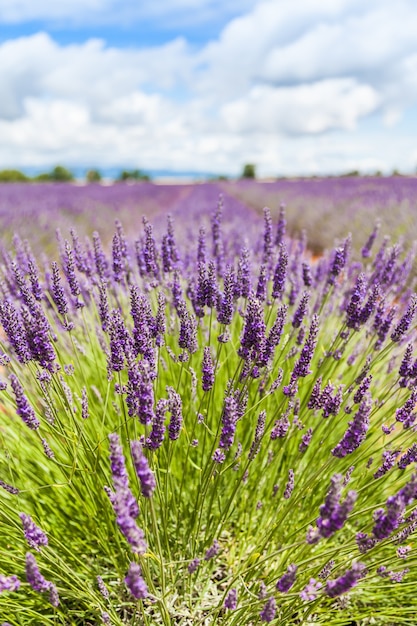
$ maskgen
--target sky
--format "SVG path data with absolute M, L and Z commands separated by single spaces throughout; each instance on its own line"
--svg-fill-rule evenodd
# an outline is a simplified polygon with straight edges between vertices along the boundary
M 417 4 L 416 0 L 205 0 L 0 0 L 0 168 L 47 169 L 59 163 L 68 167 L 139 168 L 147 171 L 200 172 L 237 176 L 245 163 L 255 163 L 259 176 L 316 175 L 337 174 L 357 169 L 365 173 L 398 169 L 408 174 L 417 172 Z

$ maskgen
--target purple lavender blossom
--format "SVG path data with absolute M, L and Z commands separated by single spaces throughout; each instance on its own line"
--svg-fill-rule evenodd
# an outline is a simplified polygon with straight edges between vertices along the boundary
M 20 316 L 12 303 L 7 300 L 2 301 L 4 302 L 0 302 L 0 320 L 7 337 L 15 352 L 20 363 L 24 364 L 29 361 L 32 357 L 30 349 L 28 345 L 25 329 Z
M 343 527 L 349 514 L 352 510 L 357 497 L 356 491 L 349 491 L 342 503 L 341 496 L 343 481 L 343 476 L 339 474 L 332 475 L 330 486 L 324 503 L 320 508 L 320 516 L 316 521 L 318 532 L 320 536 L 326 538 L 331 536 Z
M 265 330 L 264 311 L 261 302 L 252 295 L 249 299 L 245 319 L 245 323 L 240 341 L 241 345 L 238 351 L 239 356 L 248 361 L 252 352 L 260 355 L 265 339 Z
M 295 564 L 290 564 L 287 568 L 287 570 L 277 582 L 276 585 L 277 590 L 283 593 L 287 593 L 294 583 L 296 579 L 297 567 Z
M 292 376 L 293 382 L 297 378 L 306 377 L 310 372 L 309 368 L 314 352 L 316 346 L 319 327 L 319 318 L 317 315 L 313 315 L 310 327 L 309 334 L 301 352 L 299 359 L 295 365 Z
M 237 408 L 237 404 L 235 396 L 232 393 L 225 397 L 221 418 L 222 426 L 222 430 L 220 436 L 219 446 L 225 453 L 229 450 L 233 444 L 238 417 Z
M 392 532 L 397 529 L 403 519 L 403 514 L 407 505 L 411 503 L 417 496 L 417 476 L 413 475 L 410 481 L 399 491 L 395 495 L 388 498 L 386 504 L 386 513 L 383 509 L 379 509 L 374 513 L 375 523 L 372 532 L 375 538 L 379 540 L 389 537 Z
M 307 291 L 303 293 L 298 307 L 294 314 L 293 318 L 292 323 L 293 328 L 298 328 L 301 326 L 303 319 L 307 312 L 308 304 L 310 297 L 310 292 Z
M 411 342 L 407 344 L 406 350 L 399 369 L 399 375 L 402 377 L 407 377 L 410 375 L 412 367 L 411 365 L 412 361 L 413 349 L 413 345 Z
M 7 576 L 0 574 L 0 593 L 7 591 L 11 592 L 19 590 L 20 585 L 20 580 L 15 575 Z
M 283 305 L 278 309 L 275 322 L 271 328 L 264 344 L 262 353 L 258 361 L 260 366 L 266 366 L 273 358 L 275 349 L 279 344 L 282 334 L 288 309 L 287 305 Z
M 110 598 L 109 597 L 109 593 L 108 589 L 103 580 L 101 576 L 98 576 L 96 577 L 98 588 L 102 596 L 106 599 Z
M 210 548 L 208 548 L 205 554 L 204 558 L 205 562 L 210 560 L 219 554 L 220 550 L 220 546 L 218 541 L 216 538 Z
M 62 284 L 62 282 L 58 266 L 56 262 L 52 262 L 52 283 L 51 294 L 54 301 L 57 307 L 58 313 L 65 316 L 68 311 L 68 302 Z
M 412 391 L 410 396 L 404 404 L 403 406 L 396 410 L 396 421 L 404 424 L 404 428 L 407 428 L 411 426 L 415 420 L 416 416 L 413 412 L 415 408 L 417 401 L 417 388 L 414 388 Z
M 251 446 L 248 457 L 249 460 L 253 460 L 258 453 L 260 448 L 261 441 L 264 433 L 265 427 L 266 415 L 266 411 L 261 411 L 258 417 L 258 419 L 254 439 Z
M 34 522 L 30 516 L 20 512 L 19 516 L 22 522 L 25 538 L 30 547 L 38 551 L 40 551 L 41 546 L 44 546 L 48 545 L 48 539 L 46 535 Z
M 267 601 L 264 606 L 260 613 L 261 621 L 269 623 L 272 622 L 275 617 L 276 613 L 276 603 L 275 599 L 272 595 Z
M 312 428 L 309 428 L 306 433 L 302 436 L 301 442 L 299 445 L 299 452 L 304 453 L 307 449 L 310 443 L 312 438 L 313 430 Z
M 154 474 L 150 468 L 146 457 L 143 452 L 142 446 L 139 441 L 131 441 L 131 450 L 133 463 L 140 482 L 141 490 L 143 496 L 148 498 L 151 497 L 156 487 L 156 482 Z
M 367 288 L 367 283 L 365 273 L 360 273 L 357 279 L 356 284 L 351 296 L 350 301 L 346 309 L 347 319 L 346 324 L 348 328 L 352 328 L 355 330 L 359 330 L 361 322 L 362 304 L 366 294 Z
M 371 249 L 374 243 L 378 233 L 380 227 L 379 223 L 377 223 L 374 228 L 368 239 L 364 245 L 361 252 L 363 258 L 369 258 L 371 253 Z
M 128 573 L 125 578 L 124 581 L 131 594 L 137 599 L 145 599 L 148 595 L 148 591 L 147 586 L 142 576 L 142 572 L 140 566 L 134 562 L 130 562 Z
M 417 294 L 412 294 L 409 304 L 405 313 L 394 329 L 391 335 L 391 340 L 395 342 L 399 342 L 404 335 L 406 334 L 410 327 L 416 313 L 417 307 Z
M 310 265 L 306 262 L 302 262 L 302 274 L 303 282 L 306 287 L 310 287 L 312 285 L 313 281 L 312 275 L 311 273 L 311 269 Z
M 41 592 L 50 592 L 49 600 L 53 606 L 58 606 L 59 602 L 59 597 L 55 585 L 51 582 L 46 580 L 39 570 L 35 557 L 30 553 L 26 553 L 26 579 L 27 581 L 34 591 Z
M 212 359 L 211 354 L 210 347 L 206 346 L 204 349 L 202 365 L 202 385 L 203 391 L 208 392 L 213 387 L 214 381 L 214 368 Z
M 314 601 L 317 597 L 317 593 L 322 586 L 322 583 L 311 577 L 309 582 L 303 589 L 300 593 L 300 597 L 304 602 L 310 601 Z
M 168 407 L 171 414 L 170 422 L 168 428 L 168 435 L 171 440 L 177 440 L 179 437 L 182 425 L 183 420 L 182 409 L 182 402 L 181 397 L 172 387 L 168 386 L 167 388 L 168 394 Z
M 117 372 L 124 369 L 125 361 L 125 357 L 130 355 L 132 346 L 132 342 L 129 334 L 126 328 L 120 312 L 118 309 L 113 309 L 110 316 L 110 344 L 109 369 Z
M 372 379 L 372 375 L 370 373 L 370 375 L 363 379 L 353 398 L 353 402 L 356 404 L 360 404 L 362 400 L 367 392 L 369 390 Z
M 15 487 L 10 485 L 2 480 L 0 480 L 0 488 L 1 486 L 4 490 L 13 495 L 17 495 L 19 493 L 19 489 Z
M 357 449 L 364 440 L 369 426 L 369 418 L 372 406 L 370 398 L 371 397 L 365 396 L 360 405 L 358 410 L 345 433 L 342 439 L 332 451 L 333 456 L 340 458 L 343 458 Z
M 251 289 L 251 284 L 250 265 L 249 260 L 250 254 L 248 249 L 245 247 L 241 250 L 241 254 L 238 263 L 238 268 L 234 288 L 234 297 L 237 298 L 241 296 L 245 298 L 249 296 Z
M 263 263 L 260 267 L 257 286 L 256 289 L 256 298 L 261 301 L 265 301 L 267 294 L 267 268 Z
M 275 240 L 275 245 L 278 246 L 282 244 L 285 236 L 286 230 L 285 208 L 285 204 L 281 202 L 280 208 Z
M 36 430 L 40 427 L 40 422 L 36 416 L 34 411 L 27 399 L 25 395 L 22 387 L 16 375 L 11 373 L 10 377 L 11 386 L 15 395 L 17 408 L 16 412 L 18 414 L 31 430 Z
M 382 464 L 374 474 L 373 476 L 376 480 L 381 477 L 385 474 L 395 465 L 395 461 L 399 454 L 400 454 L 400 450 L 393 451 L 387 450 L 383 452 L 383 460 Z
M 283 243 L 280 247 L 280 252 L 278 261 L 275 270 L 273 279 L 272 296 L 274 298 L 282 297 L 285 289 L 285 282 L 287 273 L 288 259 L 288 253 Z
M 294 472 L 291 468 L 288 472 L 288 478 L 286 486 L 284 492 L 284 499 L 288 499 L 291 497 L 294 487 Z
M 168 409 L 168 401 L 162 398 L 158 400 L 156 407 L 155 414 L 152 423 L 152 428 L 151 432 L 149 436 L 146 440 L 146 447 L 152 450 L 158 449 L 162 444 L 164 439 L 165 431 L 165 415 Z
M 224 607 L 229 610 L 235 610 L 237 606 L 237 601 L 238 597 L 237 590 L 236 588 L 232 588 L 227 595 L 224 602 Z
M 400 469 L 404 469 L 410 464 L 414 462 L 417 462 L 417 445 L 415 442 L 406 452 L 406 453 L 402 455 L 397 464 Z
M 200 564 L 200 560 L 199 558 L 195 558 L 189 563 L 188 568 L 188 570 L 189 574 L 193 574 L 198 568 Z
M 328 596 L 332 598 L 336 597 L 345 593 L 355 586 L 359 581 L 362 578 L 366 575 L 366 567 L 363 563 L 357 562 L 352 564 L 351 569 L 346 571 L 343 575 L 334 580 L 328 580 L 326 584 L 325 590 Z

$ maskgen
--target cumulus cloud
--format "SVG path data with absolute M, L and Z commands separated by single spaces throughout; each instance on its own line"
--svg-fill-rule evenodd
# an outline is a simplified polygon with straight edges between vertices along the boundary
M 0 43 L 0 165 L 45 163 L 54 161 L 114 165 L 135 162 L 142 167 L 238 172 L 243 161 L 258 162 L 260 172 L 325 169 L 331 162 L 336 170 L 343 162 L 352 167 L 383 167 L 380 151 L 385 144 L 387 157 L 393 159 L 397 144 L 396 165 L 412 166 L 412 148 L 409 139 L 394 131 L 401 127 L 401 120 L 417 108 L 417 6 L 413 0 L 245 0 L 246 13 L 231 19 L 216 38 L 197 50 L 181 36 L 163 45 L 147 48 L 114 48 L 95 38 L 84 43 L 61 45 L 45 32 Z M 2 8 L 9 22 L 36 10 L 29 0 L 6 0 Z M 179 10 L 192 12 L 198 7 L 211 12 L 220 0 L 171 0 Z M 115 10 L 115 0 L 82 0 L 86 11 L 97 13 Z M 56 15 L 68 15 L 79 0 L 54 4 Z M 149 15 L 170 3 L 134 3 Z M 41 0 L 36 5 L 40 11 L 52 5 Z M 234 0 L 227 5 L 230 11 L 238 6 Z M 356 166 L 351 164 L 357 144 Z M 373 132 L 367 120 L 373 115 Z M 122 3 L 125 10 L 134 4 Z

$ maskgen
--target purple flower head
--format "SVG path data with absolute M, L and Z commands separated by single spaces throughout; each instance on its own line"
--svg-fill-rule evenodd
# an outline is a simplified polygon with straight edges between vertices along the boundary
M 282 244 L 285 236 L 286 230 L 285 208 L 285 204 L 283 202 L 280 206 L 279 217 L 278 221 L 277 226 L 275 241 L 275 245 L 278 246 Z
M 227 595 L 224 602 L 224 607 L 229 610 L 235 610 L 237 606 L 237 601 L 238 597 L 237 590 L 236 588 L 232 588 Z
M 204 348 L 202 367 L 202 385 L 203 391 L 207 392 L 213 387 L 214 381 L 214 368 L 209 345 Z
M 237 401 L 233 393 L 225 397 L 221 419 L 222 423 L 222 429 L 220 437 L 219 446 L 225 452 L 229 450 L 233 444 L 238 417 L 238 410 Z
M 241 344 L 238 352 L 239 356 L 246 360 L 248 360 L 253 350 L 257 354 L 261 354 L 263 345 L 265 340 L 265 332 L 266 328 L 264 318 L 264 311 L 261 302 L 252 295 L 249 299 L 245 319 L 244 328 L 241 337 Z
M 62 284 L 62 282 L 58 266 L 56 262 L 52 262 L 52 281 L 51 294 L 54 301 L 57 307 L 58 313 L 64 316 L 68 310 L 68 302 Z
M 50 330 L 50 325 L 42 309 L 38 303 L 35 303 L 30 313 L 28 309 L 22 308 L 21 312 L 23 322 L 26 332 L 26 338 L 31 353 L 31 357 L 39 363 L 42 367 L 47 368 L 52 371 L 53 367 L 53 362 L 56 356 L 54 348 L 51 341 Z
M 344 247 L 339 247 L 334 250 L 333 260 L 329 272 L 327 281 L 329 285 L 335 285 L 336 279 L 344 268 L 346 261 L 346 252 Z
M 7 591 L 11 592 L 19 590 L 20 585 L 20 580 L 15 575 L 7 576 L 0 574 L 0 593 Z
M 404 428 L 411 426 L 414 421 L 416 416 L 413 412 L 415 408 L 417 400 L 417 387 L 412 390 L 410 397 L 407 400 L 403 406 L 396 410 L 396 421 L 404 424 Z
M 204 560 L 208 561 L 215 557 L 220 551 L 220 547 L 219 543 L 217 539 L 215 539 L 211 547 L 207 549 L 206 554 L 205 552 Z
M 273 441 L 278 438 L 283 438 L 287 434 L 290 424 L 287 413 L 275 422 L 275 423 L 272 431 L 270 437 Z
M 318 531 L 321 537 L 328 538 L 343 527 L 349 514 L 352 510 L 357 497 L 356 491 L 349 491 L 344 501 L 341 501 L 341 494 L 343 482 L 343 476 L 340 474 L 335 474 L 331 479 L 331 483 L 324 503 L 320 508 L 320 517 L 316 520 Z
M 282 297 L 285 289 L 285 282 L 287 274 L 288 260 L 288 253 L 283 243 L 280 247 L 280 252 L 277 264 L 274 272 L 272 292 L 272 297 L 275 298 Z
M 311 268 L 309 264 L 303 261 L 302 266 L 302 274 L 303 282 L 306 287 L 310 287 L 311 286 L 313 281 L 311 272 Z
M 370 396 L 365 396 L 360 405 L 358 410 L 353 419 L 349 424 L 348 428 L 345 433 L 342 439 L 332 451 L 333 456 L 340 458 L 343 458 L 357 449 L 364 440 L 369 426 L 369 418 L 371 411 L 372 405 Z
M 319 319 L 318 315 L 313 315 L 308 336 L 306 341 L 301 351 L 299 359 L 295 365 L 292 376 L 293 381 L 294 380 L 301 377 L 306 377 L 310 372 L 309 366 L 313 357 L 317 341 L 317 337 L 319 328 Z
M 410 341 L 407 346 L 399 370 L 399 375 L 402 377 L 407 377 L 410 375 L 412 367 L 413 345 Z
M 101 576 L 98 576 L 96 577 L 98 588 L 102 596 L 106 599 L 110 598 L 109 597 L 109 593 L 108 589 L 103 580 Z
M 143 496 L 148 498 L 151 497 L 156 487 L 156 482 L 154 474 L 150 468 L 146 457 L 143 452 L 143 451 L 140 441 L 131 441 L 131 449 L 132 457 L 135 469 L 140 482 L 141 490 Z
M 300 597 L 304 602 L 316 600 L 317 596 L 317 593 L 322 586 L 322 583 L 313 578 L 311 578 L 309 582 L 303 589 L 300 593 Z
M 295 564 L 290 564 L 287 569 L 287 570 L 279 580 L 277 581 L 276 586 L 277 590 L 283 593 L 287 593 L 294 583 L 296 579 L 297 567 Z
M 165 415 L 168 409 L 168 401 L 162 398 L 158 400 L 156 407 L 155 414 L 152 423 L 152 429 L 150 434 L 146 441 L 146 447 L 152 450 L 158 449 L 162 444 L 164 439 L 165 431 Z
M 180 320 L 180 329 L 178 343 L 181 348 L 187 349 L 190 354 L 196 353 L 198 347 L 197 340 L 197 323 L 194 315 L 188 311 L 184 301 L 181 301 L 178 305 L 177 309 Z
M 35 557 L 30 553 L 26 553 L 26 579 L 27 581 L 34 591 L 42 592 L 49 591 L 51 583 L 44 578 L 39 569 Z
M 222 324 L 228 325 L 232 322 L 234 308 L 233 305 L 233 299 L 236 279 L 234 271 L 231 266 L 227 266 L 224 276 L 224 288 L 223 293 L 219 297 L 217 320 Z
M 355 287 L 352 293 L 350 301 L 346 309 L 347 319 L 346 324 L 348 328 L 352 328 L 356 330 L 359 330 L 361 322 L 362 304 L 366 294 L 367 288 L 367 281 L 364 273 L 360 273 L 357 279 Z
M 374 228 L 368 239 L 362 249 L 362 257 L 365 258 L 369 258 L 371 253 L 370 252 L 373 245 L 377 236 L 380 227 L 379 223 L 377 223 Z
M 391 335 L 391 340 L 395 342 L 399 342 L 404 335 L 406 334 L 410 327 L 416 313 L 417 307 L 417 294 L 412 294 L 409 304 L 405 313 L 399 322 L 394 329 Z
M 4 490 L 13 495 L 17 495 L 19 493 L 19 489 L 10 485 L 2 480 L 0 480 L 0 488 L 1 486 Z
M 200 560 L 199 558 L 195 558 L 189 563 L 188 568 L 188 572 L 191 574 L 195 573 L 195 572 L 198 568 L 200 564 Z
M 32 358 L 31 352 L 28 343 L 24 326 L 22 322 L 21 318 L 13 304 L 7 300 L 2 301 L 4 302 L 0 302 L 0 320 L 5 333 L 9 341 L 15 352 L 20 363 L 24 364 Z
M 128 573 L 124 580 L 127 587 L 131 594 L 137 599 L 145 599 L 148 595 L 148 591 L 147 586 L 143 578 L 140 566 L 134 562 L 130 562 Z
M 299 452 L 304 453 L 307 449 L 310 443 L 312 438 L 313 430 L 312 428 L 309 428 L 306 433 L 302 436 L 301 442 L 299 445 Z
M 115 371 L 120 371 L 124 369 L 125 361 L 125 356 L 131 357 L 130 356 L 132 349 L 132 341 L 123 321 L 120 311 L 117 309 L 113 309 L 110 318 L 110 344 L 109 369 Z
M 272 595 L 267 601 L 264 606 L 260 613 L 261 621 L 269 623 L 272 622 L 275 617 L 276 613 L 276 603 L 275 599 Z
M 266 206 L 263 210 L 264 216 L 264 227 L 263 250 L 262 263 L 266 266 L 268 266 L 270 262 L 272 254 L 273 245 L 272 238 L 272 221 L 270 209 Z
M 260 448 L 261 441 L 264 433 L 265 427 L 266 415 L 266 411 L 261 411 L 258 417 L 254 440 L 253 441 L 248 456 L 249 460 L 253 460 L 258 453 Z
M 25 538 L 31 548 L 40 551 L 40 547 L 48 545 L 48 539 L 46 535 L 34 522 L 30 516 L 20 512 L 19 516 L 22 522 Z
M 363 379 L 353 398 L 354 403 L 359 405 L 367 392 L 369 390 L 372 379 L 372 375 L 370 373 L 370 375 Z
M 415 442 L 406 452 L 404 455 L 402 455 L 397 464 L 400 469 L 404 469 L 410 464 L 414 462 L 417 462 L 417 445 Z
M 260 366 L 267 365 L 273 358 L 275 349 L 279 344 L 282 334 L 288 308 L 286 305 L 282 305 L 278 310 L 275 322 L 270 330 L 263 347 L 263 351 L 258 361 Z
M 171 414 L 171 417 L 168 429 L 169 438 L 172 440 L 177 440 L 179 437 L 182 425 L 183 420 L 182 409 L 182 401 L 181 397 L 172 387 L 168 386 L 167 388 L 168 394 L 168 407 Z
M 236 278 L 234 286 L 234 297 L 237 298 L 241 296 L 246 298 L 249 296 L 251 289 L 251 282 L 250 265 L 249 258 L 250 254 L 248 248 L 243 248 L 240 256 L 238 264 L 238 268 Z
M 299 328 L 301 325 L 305 315 L 306 315 L 308 307 L 308 302 L 310 298 L 310 292 L 307 291 L 303 293 L 298 307 L 294 314 L 293 318 L 292 323 L 293 328 Z
M 265 301 L 267 294 L 267 268 L 263 263 L 260 267 L 257 286 L 256 289 L 256 298 L 261 301 Z
M 373 475 L 374 479 L 377 479 L 381 477 L 385 474 L 395 465 L 395 461 L 398 456 L 401 452 L 399 450 L 393 451 L 387 450 L 383 452 L 383 463 Z
M 396 495 L 388 497 L 386 504 L 386 511 L 383 509 L 378 509 L 375 514 L 375 524 L 372 531 L 375 538 L 379 540 L 389 537 L 392 532 L 397 529 L 403 519 L 403 514 L 407 505 L 409 505 L 417 496 L 417 475 L 413 475 L 410 481 Z
M 65 252 L 63 256 L 63 268 L 70 290 L 71 294 L 77 299 L 81 292 L 77 276 L 76 277 L 75 266 L 74 252 L 70 245 L 66 239 L 65 244 Z
M 15 374 L 11 374 L 10 377 L 11 386 L 13 390 L 15 397 L 16 401 L 17 413 L 27 425 L 30 429 L 35 430 L 39 429 L 40 423 L 37 418 L 33 409 L 29 403 L 25 395 L 22 387 L 18 379 Z
M 288 479 L 284 492 L 284 499 L 288 499 L 291 497 L 294 487 L 294 472 L 291 468 L 288 472 Z
M 366 574 L 366 567 L 363 563 L 357 562 L 352 564 L 352 568 L 348 570 L 340 577 L 334 580 L 328 580 L 326 584 L 325 590 L 328 596 L 332 598 L 336 597 L 345 593 L 355 586 L 361 578 L 363 578 Z
M 157 249 L 156 243 L 153 234 L 153 227 L 144 216 L 143 218 L 143 222 L 145 234 L 145 239 L 142 251 L 146 274 L 150 277 L 157 280 L 159 277 L 159 271 Z

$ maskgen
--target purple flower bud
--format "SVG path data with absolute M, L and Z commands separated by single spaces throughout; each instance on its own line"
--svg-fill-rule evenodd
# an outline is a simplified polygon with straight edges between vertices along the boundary
M 301 298 L 300 303 L 293 317 L 292 324 L 293 328 L 298 328 L 301 326 L 303 319 L 307 312 L 308 303 L 310 296 L 310 292 L 304 292 Z
M 266 411 L 261 411 L 258 417 L 254 440 L 252 442 L 248 457 L 249 460 L 253 460 L 258 453 L 260 448 L 261 441 L 264 433 L 265 427 L 266 415 Z
M 20 585 L 20 580 L 15 575 L 7 576 L 0 574 L 0 593 L 7 591 L 11 592 L 19 590 Z
M 229 610 L 235 610 L 237 606 L 237 601 L 238 597 L 236 588 L 232 588 L 227 595 L 224 602 L 224 607 Z
M 227 266 L 224 276 L 224 289 L 223 293 L 219 298 L 218 312 L 217 319 L 221 324 L 227 325 L 231 323 L 233 316 L 233 299 L 235 284 L 235 274 L 233 268 L 229 266 Z
M 280 245 L 280 251 L 279 258 L 276 266 L 273 279 L 272 296 L 274 298 L 282 297 L 285 289 L 285 282 L 287 273 L 288 259 L 288 253 L 284 245 Z
M 214 381 L 214 368 L 212 359 L 211 354 L 210 347 L 206 346 L 204 349 L 202 367 L 202 385 L 203 391 L 207 392 L 213 387 Z
M 252 352 L 260 355 L 265 339 L 265 330 L 264 311 L 261 302 L 253 296 L 249 298 L 245 318 L 245 322 L 241 338 L 241 344 L 238 352 L 239 356 L 248 361 Z
M 336 597 L 345 593 L 355 586 L 361 578 L 363 578 L 366 574 L 366 566 L 359 562 L 352 564 L 352 568 L 346 571 L 343 575 L 336 579 L 327 581 L 325 590 L 328 596 L 332 598 Z
M 56 262 L 52 262 L 52 283 L 51 294 L 54 301 L 57 307 L 58 313 L 64 316 L 68 310 L 68 302 L 66 297 L 65 292 L 62 286 L 62 282 L 58 266 Z
M 125 578 L 124 581 L 131 594 L 137 599 L 145 599 L 148 595 L 148 591 L 147 586 L 143 578 L 140 566 L 134 562 L 130 562 L 128 573 Z
M 404 469 L 410 464 L 414 462 L 417 462 L 417 444 L 415 443 L 414 443 L 399 460 L 397 464 L 400 469 Z
M 413 475 L 409 483 L 396 494 L 388 498 L 386 504 L 386 512 L 382 509 L 377 509 L 375 516 L 375 524 L 372 531 L 375 538 L 381 540 L 388 537 L 400 524 L 403 518 L 403 514 L 406 506 L 412 502 L 417 496 L 417 476 Z
M 370 235 L 363 248 L 362 249 L 362 257 L 365 258 L 369 258 L 370 256 L 370 251 L 373 245 L 378 233 L 380 227 L 379 223 L 377 223 L 374 228 L 373 232 Z
M 29 545 L 29 546 L 38 551 L 40 551 L 40 547 L 48 545 L 48 539 L 46 535 L 34 522 L 31 517 L 23 513 L 20 513 L 19 516 L 22 522 L 25 538 Z
M 309 334 L 300 354 L 299 359 L 295 365 L 292 376 L 293 381 L 294 379 L 307 376 L 310 372 L 309 366 L 313 357 L 317 341 L 317 337 L 319 328 L 319 319 L 318 315 L 313 315 L 310 327 Z
M 282 244 L 285 236 L 286 230 L 285 208 L 285 204 L 282 203 L 280 206 L 279 219 L 278 219 L 276 235 L 275 240 L 275 245 L 278 246 Z
M 188 572 L 191 574 L 195 573 L 195 572 L 198 568 L 200 564 L 200 560 L 199 558 L 195 558 L 189 563 L 188 568 Z
M 310 443 L 312 438 L 313 430 L 312 428 L 309 428 L 305 434 L 302 437 L 301 443 L 299 445 L 299 452 L 304 453 L 307 449 Z
M 366 396 L 362 401 L 356 414 L 351 422 L 342 439 L 332 451 L 333 456 L 340 458 L 343 458 L 357 449 L 364 440 L 369 426 L 369 418 L 372 406 L 370 397 Z
M 340 474 L 335 474 L 331 479 L 331 483 L 324 503 L 320 508 L 320 516 L 316 521 L 319 533 L 322 537 L 326 538 L 331 536 L 343 527 L 349 514 L 352 510 L 357 497 L 356 491 L 349 491 L 344 501 L 341 501 L 341 494 L 343 482 L 343 476 Z
M 17 409 L 17 413 L 27 425 L 30 429 L 35 430 L 39 429 L 40 423 L 37 418 L 33 409 L 30 405 L 25 395 L 22 387 L 18 379 L 15 374 L 11 374 L 10 377 L 11 386 L 15 395 Z
M 303 589 L 300 593 L 300 598 L 304 601 L 312 601 L 316 599 L 318 590 L 322 587 L 322 583 L 311 577 L 309 582 Z
M 169 398 L 168 401 L 168 407 L 171 414 L 171 417 L 168 429 L 169 438 L 172 440 L 177 440 L 179 437 L 182 425 L 183 420 L 182 409 L 182 402 L 181 397 L 172 387 L 168 386 L 167 389 Z
M 391 340 L 395 342 L 399 342 L 400 340 L 409 329 L 414 318 L 417 308 L 417 294 L 412 294 L 408 307 L 405 313 L 399 322 L 394 329 L 391 335 Z
M 156 481 L 153 473 L 149 466 L 148 461 L 143 452 L 141 444 L 139 441 L 131 441 L 131 450 L 133 463 L 140 482 L 141 490 L 143 496 L 148 498 L 151 497 L 156 487 Z
M 284 499 L 288 499 L 291 497 L 294 487 L 294 472 L 291 468 L 288 472 L 288 479 L 284 492 Z
M 0 480 L 0 488 L 1 486 L 4 490 L 13 495 L 17 495 L 19 493 L 19 489 L 10 485 L 6 483 L 2 480 Z
M 373 475 L 374 479 L 377 479 L 381 477 L 385 474 L 395 465 L 395 461 L 400 453 L 400 450 L 392 451 L 387 450 L 383 452 L 383 463 Z
M 152 450 L 158 449 L 162 444 L 164 439 L 165 431 L 165 415 L 168 409 L 168 402 L 166 399 L 160 398 L 157 403 L 154 417 L 152 423 L 152 429 L 150 434 L 146 441 L 146 447 Z
M 205 552 L 204 560 L 208 561 L 215 557 L 220 551 L 220 547 L 219 543 L 217 539 L 215 539 L 211 547 L 207 549 L 206 554 Z
M 276 603 L 275 599 L 272 595 L 267 601 L 264 606 L 260 613 L 261 621 L 269 623 L 272 622 L 275 617 L 276 613 Z
M 410 396 L 404 404 L 403 406 L 396 410 L 396 421 L 404 424 L 404 428 L 411 426 L 414 421 L 416 416 L 413 412 L 416 405 L 417 399 L 417 388 L 414 388 Z
M 98 587 L 101 594 L 105 599 L 108 599 L 109 597 L 109 593 L 108 589 L 103 580 L 101 576 L 97 576 L 96 578 Z
M 250 266 L 249 259 L 249 251 L 247 248 L 243 248 L 240 256 L 238 264 L 238 268 L 234 288 L 234 297 L 237 298 L 241 296 L 245 298 L 249 296 L 251 288 Z
M 295 564 L 290 564 L 287 569 L 287 570 L 283 575 L 277 582 L 276 586 L 277 590 L 283 593 L 287 593 L 292 586 L 295 582 L 296 577 L 297 567 Z

